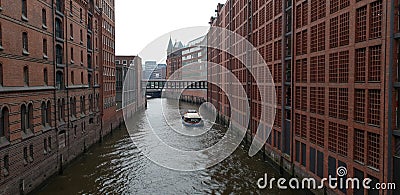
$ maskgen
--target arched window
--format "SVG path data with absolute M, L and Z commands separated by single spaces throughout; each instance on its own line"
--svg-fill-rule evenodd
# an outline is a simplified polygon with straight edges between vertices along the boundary
M 44 9 L 42 9 L 42 23 L 45 28 L 47 25 L 47 19 L 46 10 Z
M 22 8 L 21 6 L 22 10 L 21 9 L 22 12 L 22 16 L 26 18 L 27 18 L 27 0 L 22 0 Z
M 73 29 L 73 25 L 71 22 L 70 27 L 70 37 L 72 40 L 74 36 Z
M 92 86 L 92 76 L 90 73 L 88 76 L 88 84 L 91 89 Z
M 75 71 L 71 71 L 71 83 L 74 84 L 75 83 L 74 72 Z
M 28 48 L 28 36 L 27 32 L 23 32 L 22 34 L 22 38 L 23 52 L 28 53 L 29 49 Z
M 63 49 L 60 45 L 56 45 L 56 63 L 59 64 L 63 64 Z
M 48 83 L 48 72 L 46 67 L 43 72 L 44 83 L 47 87 Z
M 63 39 L 63 28 L 61 20 L 58 18 L 56 18 L 55 23 L 56 33 L 56 37 L 62 39 Z
M 74 49 L 72 46 L 70 49 L 70 54 L 71 52 L 70 56 L 71 54 L 71 63 L 75 62 L 74 61 Z
M 47 39 L 43 39 L 43 55 L 46 59 L 47 57 L 47 51 L 48 53 L 47 48 Z
M 46 103 L 44 102 L 42 102 L 41 107 L 41 111 L 42 125 L 45 126 L 47 125 L 47 110 Z
M 33 105 L 32 103 L 28 105 L 28 126 L 29 130 L 33 132 L 34 131 L 33 122 Z
M 0 121 L 0 138 L 5 137 L 8 141 L 10 137 L 9 126 L 9 111 L 7 107 L 5 107 L 1 110 Z
M 70 101 L 70 111 L 71 113 L 70 112 L 71 116 L 74 116 L 74 100 L 71 96 Z
M 70 14 L 74 13 L 73 12 L 73 4 L 72 0 L 70 0 Z
M 84 83 L 83 72 L 81 72 L 81 84 L 83 84 Z
M 81 109 L 83 114 L 87 113 L 86 112 L 86 98 L 84 95 L 82 98 L 82 109 Z
M 60 90 L 64 89 L 63 77 L 63 73 L 61 71 L 57 71 L 56 76 L 56 86 L 58 90 Z
M 56 11 L 61 12 L 62 14 L 63 10 L 63 0 L 56 0 Z
M 21 105 L 20 115 L 21 121 L 21 129 L 25 134 L 26 132 L 26 131 L 28 128 L 28 120 L 27 109 L 25 104 Z
M 92 69 L 92 59 L 90 54 L 87 55 L 87 60 L 88 68 L 91 69 Z
M 49 126 L 52 126 L 51 119 L 51 102 L 49 101 L 47 101 L 47 115 L 46 119 L 47 117 L 47 122 Z
M 31 144 L 29 148 L 30 154 L 29 158 L 30 156 L 29 161 L 32 162 L 34 158 L 34 148 L 32 144 Z
M 65 112 L 65 108 L 66 102 L 64 98 L 62 100 L 62 104 L 61 111 L 62 119 L 65 120 L 65 115 L 66 117 Z
M 44 143 L 43 141 L 44 144 L 43 146 L 44 150 L 45 155 L 47 152 L 48 147 L 47 143 L 47 139 L 45 138 L 44 139 Z
M 89 112 L 92 112 L 93 110 L 93 95 L 90 94 L 89 97 Z
M 3 164 L 4 176 L 8 176 L 9 174 L 9 155 L 5 155 L 3 159 Z
M 76 98 L 75 96 L 73 102 L 74 102 L 73 109 L 74 115 L 75 117 L 77 113 L 76 108 L 77 100 L 76 102 Z
M 29 86 L 29 70 L 27 66 L 26 65 L 23 69 L 23 74 L 24 84 L 25 86 Z

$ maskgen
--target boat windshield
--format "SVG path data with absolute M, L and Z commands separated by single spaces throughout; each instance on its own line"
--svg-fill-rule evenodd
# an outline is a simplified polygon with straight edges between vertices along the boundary
M 198 123 L 202 120 L 199 118 L 184 118 L 184 121 L 188 123 Z

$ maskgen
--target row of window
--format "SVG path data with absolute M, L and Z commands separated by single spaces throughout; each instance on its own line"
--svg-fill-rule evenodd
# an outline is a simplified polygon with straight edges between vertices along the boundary
M 20 119 L 21 130 L 26 134 L 33 133 L 34 126 L 33 122 L 34 116 L 34 106 L 32 102 L 28 104 L 22 104 L 20 108 Z M 6 138 L 9 142 L 10 136 L 10 124 L 9 120 L 10 112 L 9 108 L 3 107 L 0 113 L 0 138 Z M 41 113 L 41 123 L 43 127 L 51 127 L 52 123 L 51 108 L 52 108 L 50 100 L 42 102 L 40 107 Z M 66 105 L 64 99 L 58 101 L 58 120 L 65 120 L 65 112 L 64 105 Z M 93 112 L 94 107 L 98 108 L 99 99 L 99 95 L 96 95 L 96 105 L 94 105 L 94 96 L 89 94 L 89 112 Z M 77 117 L 76 106 L 76 98 L 71 96 L 70 102 L 71 116 Z M 81 114 L 86 114 L 86 100 L 85 96 L 80 96 L 80 108 Z
M 323 148 L 325 147 L 325 125 L 328 125 L 328 140 L 327 147 L 329 151 L 344 157 L 349 157 L 349 144 L 353 144 L 353 156 L 355 161 L 363 165 L 369 166 L 378 170 L 380 169 L 380 160 L 381 156 L 380 152 L 381 142 L 380 135 L 378 134 L 358 129 L 354 129 L 354 140 L 349 140 L 349 134 L 350 132 L 348 126 L 332 122 L 325 123 L 325 120 L 312 117 L 310 117 L 309 123 L 310 127 L 307 129 L 307 115 L 295 114 L 295 135 L 307 141 L 307 130 L 309 130 L 309 142 Z
M 355 82 L 381 82 L 382 58 L 382 52 L 381 45 L 378 45 L 367 48 L 360 48 L 355 50 Z M 325 55 L 320 56 L 310 58 L 310 73 L 307 72 L 308 68 L 308 63 L 307 59 L 302 59 L 296 60 L 296 73 L 295 78 L 296 82 L 308 83 L 308 75 L 310 75 L 310 83 L 325 83 Z M 345 51 L 337 52 L 329 54 L 329 83 L 349 83 L 349 68 L 350 55 L 348 50 Z

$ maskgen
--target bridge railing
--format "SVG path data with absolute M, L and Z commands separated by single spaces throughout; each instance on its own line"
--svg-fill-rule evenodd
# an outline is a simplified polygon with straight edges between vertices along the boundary
M 146 80 L 142 81 L 142 86 L 146 86 L 146 89 L 207 89 L 208 83 L 207 81 L 197 81 L 177 80 L 169 81 L 163 80 Z

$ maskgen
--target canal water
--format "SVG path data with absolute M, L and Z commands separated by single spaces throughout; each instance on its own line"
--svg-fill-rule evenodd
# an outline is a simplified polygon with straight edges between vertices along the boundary
M 163 121 L 157 119 L 160 115 L 160 101 L 167 101 L 163 111 L 167 117 L 169 112 L 177 108 L 176 103 L 171 100 L 151 99 L 148 103 L 148 109 L 136 114 L 132 122 L 138 130 L 129 134 L 125 127 L 114 130 L 112 134 L 104 139 L 103 143 L 96 145 L 65 169 L 63 175 L 54 177 L 41 189 L 35 192 L 35 194 L 156 194 L 303 194 L 298 191 L 278 190 L 276 186 L 272 189 L 258 189 L 257 181 L 267 173 L 269 177 L 280 177 L 278 169 L 267 162 L 264 162 L 260 156 L 249 158 L 247 148 L 240 146 L 235 152 L 222 162 L 205 170 L 188 172 L 177 171 L 165 168 L 152 162 L 140 151 L 133 141 L 140 142 L 149 136 L 149 132 L 140 130 L 147 127 L 148 119 L 158 121 L 163 126 Z M 186 144 L 188 148 L 203 148 L 219 140 L 224 133 L 225 128 L 214 123 L 212 129 L 202 140 L 188 142 L 176 134 L 163 135 L 172 143 L 178 143 L 182 146 Z M 196 105 L 180 103 L 181 110 L 198 109 Z

